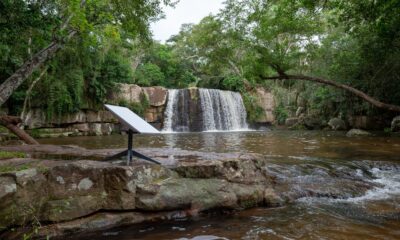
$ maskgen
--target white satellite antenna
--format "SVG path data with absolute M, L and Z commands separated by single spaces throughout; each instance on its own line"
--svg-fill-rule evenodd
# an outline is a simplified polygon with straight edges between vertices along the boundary
M 129 109 L 125 107 L 110 105 L 106 104 L 105 106 L 122 124 L 128 128 L 127 132 L 128 134 L 128 149 L 122 152 L 112 156 L 105 158 L 108 160 L 119 158 L 125 155 L 127 156 L 127 164 L 129 165 L 132 160 L 132 156 L 134 156 L 157 164 L 161 164 L 161 163 L 137 152 L 132 149 L 133 135 L 134 131 L 143 134 L 161 133 L 158 130 L 148 123 L 143 119 Z

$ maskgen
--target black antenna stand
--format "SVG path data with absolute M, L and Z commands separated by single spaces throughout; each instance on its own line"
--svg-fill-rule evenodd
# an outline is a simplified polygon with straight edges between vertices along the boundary
M 127 165 L 129 166 L 132 160 L 133 155 L 134 156 L 141 159 L 157 164 L 161 165 L 161 163 L 146 156 L 140 153 L 133 150 L 133 131 L 129 129 L 128 131 L 127 129 L 128 139 L 128 149 L 109 157 L 108 157 L 105 159 L 106 161 L 111 160 L 118 159 L 124 156 L 127 156 Z

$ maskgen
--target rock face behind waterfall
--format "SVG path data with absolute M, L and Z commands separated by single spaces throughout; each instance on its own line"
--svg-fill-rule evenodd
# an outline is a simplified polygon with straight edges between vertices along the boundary
M 190 89 L 174 90 L 169 90 L 168 96 L 168 100 L 167 105 L 164 116 L 164 130 L 169 131 L 185 132 L 190 131 L 202 131 L 203 127 L 203 119 L 202 117 L 203 113 L 200 104 L 198 104 L 199 100 L 199 97 L 197 89 Z
M 143 87 L 133 84 L 118 84 L 117 88 L 109 98 L 106 103 L 131 107 L 135 106 L 143 109 L 143 118 L 157 128 L 172 131 L 203 131 L 247 129 L 246 113 L 240 93 L 210 89 L 193 88 L 176 90 L 169 90 L 163 87 Z M 24 117 L 25 129 L 33 132 L 35 137 L 83 136 L 91 135 L 107 135 L 120 132 L 120 126 L 117 120 L 108 111 L 88 106 L 83 107 L 75 112 L 49 117 L 44 110 L 33 106 Z M 258 106 L 264 111 L 254 123 L 261 125 L 271 125 L 274 121 L 274 96 L 268 91 L 259 87 L 254 93 Z
M 236 130 L 247 129 L 248 127 L 246 120 L 246 112 L 241 95 L 235 92 L 212 89 L 190 88 L 192 89 L 169 90 L 168 103 L 165 111 L 164 130 L 169 131 L 185 132 L 190 131 L 205 131 Z

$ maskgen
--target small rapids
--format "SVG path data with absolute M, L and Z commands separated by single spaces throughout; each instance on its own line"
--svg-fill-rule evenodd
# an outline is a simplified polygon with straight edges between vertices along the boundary
M 293 164 L 293 161 L 275 160 L 280 164 L 274 163 L 269 166 L 267 171 L 275 177 L 281 189 L 281 194 L 289 200 L 312 201 L 314 197 L 320 201 L 352 202 L 357 203 L 370 200 L 382 200 L 400 197 L 400 168 L 398 164 L 381 162 L 367 161 L 350 161 L 350 162 L 326 159 L 320 160 L 312 160 L 305 158 L 301 160 L 296 159 L 297 164 Z

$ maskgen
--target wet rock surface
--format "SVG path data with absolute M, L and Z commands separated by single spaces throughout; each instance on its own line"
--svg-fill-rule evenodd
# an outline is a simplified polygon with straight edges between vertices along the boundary
M 143 153 L 160 161 L 162 166 L 137 161 L 131 166 L 122 166 L 121 161 L 111 162 L 101 161 L 107 156 L 120 150 L 89 150 L 73 146 L 38 145 L 40 146 L 16 146 L 0 147 L 1 150 L 26 152 L 37 158 L 13 159 L 0 162 L 0 166 L 9 166 L 8 171 L 0 173 L 0 225 L 5 239 L 20 238 L 22 233 L 32 230 L 32 223 L 40 222 L 39 236 L 62 236 L 71 232 L 77 233 L 101 230 L 149 221 L 182 218 L 217 209 L 237 210 L 259 206 L 276 207 L 295 201 L 301 198 L 314 197 L 337 199 L 343 199 L 359 197 L 380 185 L 372 181 L 371 169 L 383 169 L 392 167 L 384 164 L 378 166 L 370 161 L 358 164 L 312 163 L 293 164 L 287 160 L 282 160 L 279 164 L 263 156 L 255 154 L 225 153 L 210 153 L 172 149 L 138 149 Z M 67 156 L 80 160 L 65 160 Z M 8 231 L 12 227 L 16 227 L 17 231 Z M 81 159 L 98 159 L 96 161 Z
M 331 128 L 332 130 L 336 130 L 340 131 L 341 130 L 345 130 L 347 129 L 346 124 L 342 119 L 338 118 L 333 118 L 329 120 L 328 124 Z
M 119 150 L 88 150 L 72 146 L 41 146 L 1 147 L 4 149 L 21 151 L 42 157 L 55 156 L 73 156 L 83 158 L 98 158 L 98 161 L 86 160 L 69 160 L 11 159 L 0 163 L 0 167 L 6 165 L 10 167 L 6 172 L 0 173 L 0 226 L 3 231 L 13 226 L 28 226 L 37 220 L 47 226 L 40 229 L 44 233 L 49 234 L 50 228 L 57 228 L 56 235 L 67 233 L 59 227 L 76 231 L 86 231 L 90 228 L 87 224 L 94 224 L 93 229 L 112 227 L 119 222 L 141 222 L 154 216 L 161 218 L 168 212 L 185 211 L 191 214 L 214 209 L 236 209 L 253 207 L 276 201 L 268 196 L 274 196 L 272 188 L 273 182 L 263 171 L 261 161 L 252 155 L 206 153 L 172 150 L 177 160 L 169 161 L 170 151 L 158 149 L 142 150 L 159 160 L 167 166 L 137 162 L 131 166 L 124 166 L 118 162 L 105 162 L 99 160 Z M 76 219 L 88 218 L 87 223 L 76 227 Z M 123 216 L 115 211 L 132 212 Z M 21 170 L 17 167 L 23 163 L 26 169 Z M 93 223 L 93 214 L 96 214 L 96 224 Z M 269 188 L 270 194 L 264 194 L 266 188 Z M 99 214 L 105 211 L 109 214 Z
M 393 132 L 400 132 L 400 116 L 395 117 L 392 121 L 391 126 L 392 133 Z
M 364 130 L 358 129 L 352 129 L 346 133 L 346 136 L 349 137 L 356 137 L 367 136 L 371 136 L 372 134 Z

